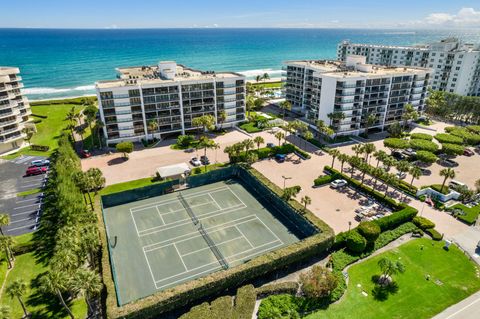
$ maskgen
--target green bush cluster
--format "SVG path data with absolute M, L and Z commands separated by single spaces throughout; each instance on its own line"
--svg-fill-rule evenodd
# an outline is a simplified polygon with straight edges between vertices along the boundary
M 299 284 L 296 282 L 281 282 L 279 283 L 275 283 L 266 285 L 256 288 L 257 298 L 264 298 L 271 295 L 286 294 L 290 294 L 294 295 L 298 292 Z
M 463 155 L 465 149 L 462 145 L 449 143 L 442 143 L 442 150 L 441 148 L 442 153 L 444 153 L 450 155 Z
M 38 145 L 32 144 L 31 146 L 30 144 L 30 149 L 34 151 L 40 151 L 45 152 L 49 151 L 50 147 L 48 146 L 42 145 Z
M 434 223 L 430 220 L 424 217 L 420 216 L 415 216 L 413 219 L 413 223 L 418 227 L 423 230 L 429 229 L 435 227 L 435 223 Z
M 465 143 L 469 145 L 476 145 L 480 143 L 480 132 L 479 132 L 475 130 L 475 126 L 470 126 L 466 127 L 448 127 L 444 130 L 452 135 L 462 138 Z
M 251 319 L 255 307 L 256 299 L 256 291 L 253 285 L 249 285 L 242 287 L 237 290 L 237 294 L 235 299 L 234 314 L 235 312 L 234 319 Z
M 460 145 L 464 143 L 463 138 L 451 134 L 445 133 L 439 133 L 434 136 L 434 137 L 437 141 L 441 143 L 458 144 Z
M 358 231 L 367 241 L 368 242 L 374 242 L 379 236 L 381 232 L 381 230 L 377 223 L 369 221 L 364 221 L 366 222 L 361 222 L 357 227 Z
M 425 232 L 426 233 L 434 240 L 437 241 L 439 241 L 443 239 L 443 237 L 438 231 L 433 228 L 428 228 L 430 229 L 426 229 Z
M 386 138 L 383 143 L 385 147 L 392 149 L 404 149 L 408 148 L 410 144 L 409 143 L 408 141 L 400 138 Z
M 439 147 L 438 146 L 438 145 L 431 141 L 422 139 L 411 139 L 409 143 L 410 147 L 416 150 L 420 150 L 432 152 L 432 153 L 437 151 Z
M 432 135 L 424 133 L 412 133 L 410 136 L 411 139 L 420 139 L 425 140 L 432 141 L 433 137 Z
M 422 150 L 418 150 L 416 153 L 416 159 L 422 162 L 427 163 L 432 163 L 436 162 L 438 158 L 433 152 Z
M 412 207 L 408 206 L 403 209 L 399 211 L 393 213 L 389 215 L 376 220 L 375 221 L 378 225 L 381 228 L 382 232 L 386 230 L 395 228 L 402 224 L 413 220 L 413 218 L 418 214 L 418 210 Z
M 320 176 L 314 180 L 314 186 L 318 187 L 329 183 L 335 179 L 335 175 L 322 175 L 324 176 Z
M 466 129 L 473 133 L 478 134 L 480 134 L 480 125 L 470 125 L 466 127 Z
M 472 207 L 468 207 L 460 203 L 458 203 L 448 209 L 450 211 L 452 211 L 461 210 L 462 214 L 455 214 L 454 216 L 463 222 L 470 225 L 474 224 L 477 220 L 480 213 L 480 204 L 476 206 Z
M 350 231 L 346 238 L 345 244 L 348 250 L 354 253 L 360 253 L 364 251 L 366 247 L 367 243 L 367 240 L 357 231 Z

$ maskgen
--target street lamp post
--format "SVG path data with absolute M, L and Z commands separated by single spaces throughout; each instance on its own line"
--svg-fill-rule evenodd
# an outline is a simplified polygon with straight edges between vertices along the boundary
M 349 228 L 348 231 L 350 231 L 352 222 L 350 221 L 348 221 Z
M 282 176 L 283 180 L 284 178 L 283 190 L 285 190 L 286 186 L 286 180 L 292 179 L 292 177 L 287 177 L 283 175 Z

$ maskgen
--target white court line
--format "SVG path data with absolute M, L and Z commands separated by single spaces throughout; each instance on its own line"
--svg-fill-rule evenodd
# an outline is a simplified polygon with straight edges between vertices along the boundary
M 157 283 L 155 283 L 155 287 L 158 289 L 161 289 L 167 286 L 173 285 L 179 282 L 181 282 L 189 279 L 193 277 L 197 277 L 202 274 L 207 273 L 213 272 L 218 269 L 219 269 L 223 268 L 221 266 L 217 266 L 204 271 L 200 272 L 183 278 L 166 284 L 159 287 L 158 287 Z M 213 262 L 218 264 L 218 261 L 215 262 Z
M 23 200 L 17 201 L 16 200 L 17 205 L 19 203 L 27 202 L 35 200 L 40 200 L 40 198 L 38 197 L 30 199 Z
M 251 221 L 255 220 L 255 219 L 251 217 L 255 217 L 256 219 L 256 215 L 250 215 L 243 217 L 233 220 L 217 225 L 213 226 L 209 228 L 205 228 L 206 232 L 207 231 L 213 230 L 211 232 L 221 231 L 222 230 L 236 226 L 236 222 L 240 220 L 248 219 L 250 219 L 240 223 L 237 223 L 240 224 Z M 176 243 L 188 240 L 195 237 L 201 237 L 201 236 L 198 232 L 198 230 L 194 231 L 196 232 L 192 232 L 188 233 L 165 240 L 155 243 L 147 245 L 142 247 L 145 252 L 145 247 L 157 246 L 155 245 L 161 244 L 172 241 L 176 242 Z M 176 239 L 192 235 L 197 233 L 197 236 L 190 237 L 186 239 L 180 240 L 177 241 Z M 233 223 L 234 223 L 234 224 L 230 226 L 220 227 L 225 225 Z M 147 251 L 154 250 L 162 247 L 157 247 L 159 248 L 148 249 Z M 163 246 L 167 246 L 170 244 L 165 244 L 167 245 L 163 245 Z
M 211 194 L 212 193 L 208 193 L 209 197 L 211 198 L 213 202 L 218 208 L 219 209 L 221 210 L 222 208 L 213 197 Z
M 236 224 L 235 226 L 234 226 L 241 235 L 245 238 L 248 243 L 252 248 L 254 247 L 250 241 L 238 227 Z
M 186 271 L 188 272 L 189 270 L 184 261 L 181 254 L 180 253 L 176 245 L 176 243 L 173 243 L 173 245 L 183 265 Z
M 138 237 L 148 236 L 148 235 L 170 229 L 175 228 L 186 225 L 191 224 L 191 220 L 190 218 L 186 218 L 186 219 L 179 220 L 172 223 L 166 224 L 169 225 L 173 225 L 168 227 L 161 226 L 153 227 L 146 230 L 142 230 L 141 232 L 137 232 Z M 222 210 L 212 211 L 212 212 L 201 215 L 200 214 L 198 220 L 202 220 L 234 212 L 245 208 L 244 206 L 239 206 L 241 207 L 233 207 Z M 145 231 L 149 231 L 148 233 L 144 234 Z M 184 222 L 182 223 L 178 224 L 180 223 L 178 222 Z
M 158 289 L 156 283 L 154 275 L 152 270 L 147 256 L 145 251 L 144 250 L 144 255 L 147 262 L 148 267 L 151 275 L 152 276 L 152 280 L 156 288 Z
M 270 251 L 273 250 L 278 247 L 283 245 L 283 243 L 281 243 L 272 247 L 267 248 L 260 251 L 257 251 L 249 255 L 229 261 L 229 263 L 232 263 L 240 260 L 244 260 L 249 257 L 253 256 L 257 254 L 262 253 L 266 251 Z
M 228 190 L 244 205 L 247 206 L 236 194 L 231 188 L 227 185 Z
M 224 186 L 222 187 L 214 188 L 210 190 L 206 190 L 197 192 L 198 193 L 189 194 L 188 196 L 184 196 L 185 200 L 186 199 L 192 198 L 207 194 L 210 192 L 216 192 L 220 190 L 224 190 L 228 188 L 228 186 Z M 134 211 L 138 208 L 149 206 L 151 207 L 164 203 L 179 201 L 177 197 L 174 198 L 165 200 L 157 202 L 150 203 L 137 206 L 131 208 L 129 209 Z
M 271 233 L 275 236 L 273 237 L 276 237 L 278 241 L 280 241 L 283 245 L 283 241 L 268 227 L 261 219 L 257 217 L 257 218 L 270 232 Z
M 42 204 L 36 203 L 34 204 L 28 205 L 17 207 L 14 208 L 14 210 L 20 209 L 28 207 L 36 206 L 40 206 Z
M 161 212 L 160 214 L 160 209 L 159 211 L 158 206 L 156 206 L 156 209 L 159 216 L 164 226 L 166 224 L 163 218 Z
M 204 250 L 208 250 L 211 248 L 208 246 L 204 248 L 203 248 L 193 251 L 190 252 L 182 255 L 180 256 L 182 257 L 197 253 Z M 237 240 L 245 237 L 240 236 L 222 242 L 217 244 L 217 243 L 214 245 L 219 246 L 220 246 L 226 243 Z
M 36 226 L 38 224 L 34 223 L 36 224 L 32 224 L 19 227 L 7 229 L 7 232 L 9 232 L 20 229 L 29 228 Z
M 138 229 L 133 213 L 131 209 L 130 208 L 130 213 L 134 224 L 135 230 L 136 228 L 137 235 L 139 238 L 139 233 Z
M 185 208 L 182 207 L 181 209 L 167 212 L 162 214 L 162 215 L 166 215 L 176 213 L 181 211 L 185 211 Z M 196 208 L 202 206 L 209 205 L 207 204 L 212 204 L 212 202 L 207 202 L 205 203 L 192 206 L 189 207 L 192 208 Z M 158 206 L 157 207 L 158 209 Z

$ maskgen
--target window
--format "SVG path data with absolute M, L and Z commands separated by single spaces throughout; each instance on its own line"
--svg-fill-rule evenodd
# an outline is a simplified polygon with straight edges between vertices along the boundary
M 460 67 L 456 67 L 456 70 L 459 71 L 460 69 Z
M 458 61 L 457 63 L 459 66 L 462 62 L 463 61 Z
M 430 64 L 429 67 L 432 68 L 433 68 L 433 64 Z
M 452 78 L 452 82 L 456 82 L 457 80 L 457 78 Z
M 433 51 L 432 56 L 436 56 L 436 53 L 434 52 Z

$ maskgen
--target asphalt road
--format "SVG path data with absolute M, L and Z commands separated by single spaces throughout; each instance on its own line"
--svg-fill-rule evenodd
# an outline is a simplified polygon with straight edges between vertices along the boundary
M 41 209 L 43 193 L 39 193 L 21 197 L 16 196 L 18 193 L 38 188 L 42 188 L 46 181 L 48 174 L 24 177 L 25 172 L 31 161 L 39 159 L 44 159 L 44 157 L 34 156 L 22 156 L 10 161 L 0 160 L 0 174 L 1 178 L 0 187 L 0 212 L 10 214 L 10 225 L 4 227 L 4 232 L 8 235 L 16 236 L 36 230 L 41 214 Z

